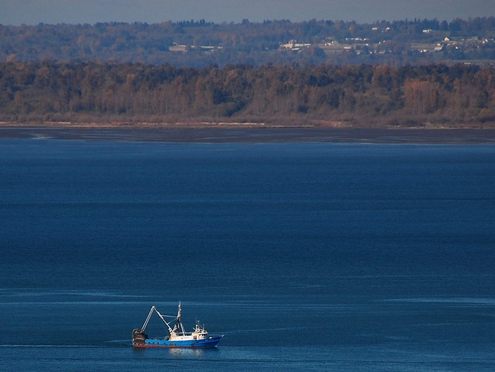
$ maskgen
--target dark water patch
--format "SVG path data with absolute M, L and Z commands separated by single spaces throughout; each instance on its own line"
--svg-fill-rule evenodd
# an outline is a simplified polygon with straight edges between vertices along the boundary
M 117 370 L 174 368 L 180 369 L 353 370 L 489 370 L 494 368 L 495 322 L 495 250 L 495 146 L 445 146 L 335 144 L 179 144 L 44 140 L 0 140 L 0 323 L 0 369 L 8 371 L 14 361 L 19 370 Z M 190 328 L 196 320 L 204 321 L 211 332 L 226 334 L 217 352 L 162 351 L 136 352 L 127 347 L 131 329 L 141 325 L 152 303 L 165 313 L 175 313 L 178 301 L 183 301 L 185 322 Z M 163 335 L 163 327 L 154 320 L 149 333 Z

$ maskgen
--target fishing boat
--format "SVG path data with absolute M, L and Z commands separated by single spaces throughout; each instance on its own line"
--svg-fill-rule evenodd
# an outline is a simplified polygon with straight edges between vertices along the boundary
M 192 332 L 186 332 L 182 322 L 182 307 L 180 302 L 178 306 L 178 311 L 176 316 L 162 315 L 155 306 L 152 306 L 142 327 L 137 329 L 133 329 L 132 334 L 132 344 L 134 348 L 215 348 L 223 337 L 223 335 L 210 336 L 204 326 L 197 322 Z M 149 322 L 154 313 L 155 313 L 164 324 L 169 334 L 162 338 L 149 338 L 145 332 Z

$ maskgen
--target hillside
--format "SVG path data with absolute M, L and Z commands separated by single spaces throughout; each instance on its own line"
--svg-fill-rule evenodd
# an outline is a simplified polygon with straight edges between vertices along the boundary
M 348 126 L 395 126 L 462 127 L 477 126 L 492 127 L 495 120 L 495 68 L 460 65 L 451 66 L 441 65 L 394 67 L 383 65 L 336 66 L 332 65 L 308 66 L 238 66 L 198 68 L 183 68 L 137 64 L 57 63 L 17 63 L 0 63 L 0 120 L 12 122 L 37 121 L 102 122 L 106 121 L 155 122 L 249 122 L 310 124 Z
M 66 24 L 52 25 L 41 24 L 34 26 L 0 26 L 0 61 L 25 61 L 104 62 L 158 64 L 171 64 L 177 66 L 200 67 L 212 65 L 244 64 L 253 65 L 298 63 L 303 64 L 319 64 L 323 63 L 340 64 L 385 64 L 399 65 L 465 61 L 472 63 L 489 63 L 495 61 L 495 16 L 465 20 L 457 19 L 451 21 L 425 20 L 382 21 L 369 24 L 339 21 L 320 21 L 314 20 L 303 22 L 277 21 L 230 23 L 216 24 L 203 21 L 175 22 L 165 22 L 157 24 L 135 23 L 104 23 L 77 25 Z

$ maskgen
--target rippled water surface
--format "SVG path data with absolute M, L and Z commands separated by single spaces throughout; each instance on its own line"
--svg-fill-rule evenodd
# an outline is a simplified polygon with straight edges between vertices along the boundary
M 203 370 L 456 371 L 495 370 L 495 146 L 319 144 L 175 144 L 23 139 L 0 141 L 0 370 L 133 370 L 196 369 Z M 178 301 L 183 301 L 185 323 L 191 327 L 196 319 L 205 322 L 210 332 L 226 335 L 217 350 L 131 350 L 130 330 L 141 325 L 152 303 L 165 313 L 175 313 Z M 159 336 L 165 332 L 155 319 L 148 333 Z

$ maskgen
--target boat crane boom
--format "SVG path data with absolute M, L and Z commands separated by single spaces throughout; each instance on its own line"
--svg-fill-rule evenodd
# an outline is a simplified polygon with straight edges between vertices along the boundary
M 168 329 L 169 332 L 172 332 L 172 328 L 170 326 L 169 322 L 166 321 L 164 316 L 160 313 L 154 305 L 153 305 L 150 310 L 146 319 L 141 329 L 142 333 L 143 332 L 145 331 L 150 320 L 154 312 L 158 315 L 158 316 L 164 323 Z
M 148 324 L 155 309 L 156 309 L 154 305 L 153 305 L 150 310 L 148 315 L 142 327 L 141 328 L 142 331 L 144 332 Z

